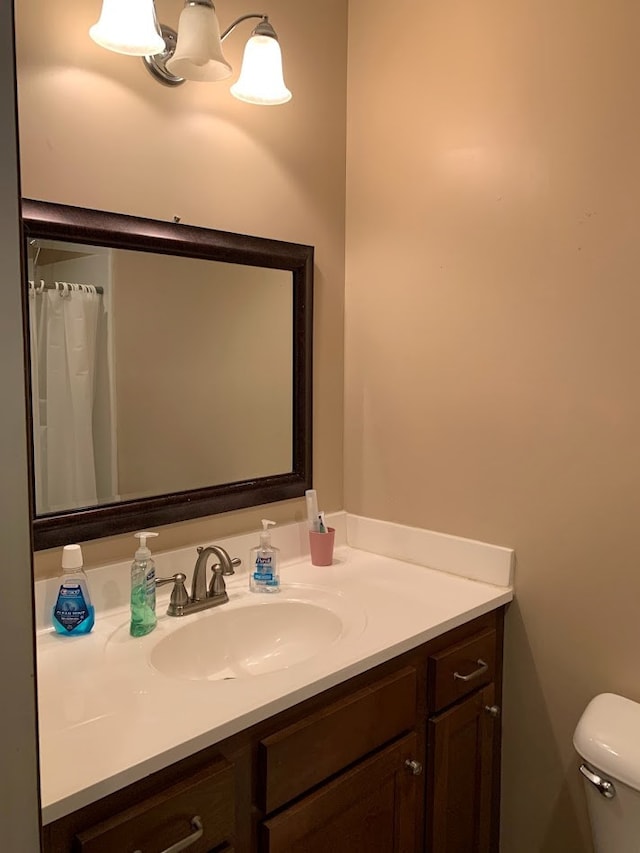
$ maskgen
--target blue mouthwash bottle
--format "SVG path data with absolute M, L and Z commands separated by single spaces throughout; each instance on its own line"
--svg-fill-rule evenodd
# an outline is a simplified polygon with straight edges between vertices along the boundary
M 80 545 L 74 544 L 64 546 L 62 558 L 62 577 L 56 601 L 53 608 L 52 617 L 53 626 L 58 633 L 67 636 L 72 636 L 88 634 L 93 629 L 95 618 L 95 612 L 90 599 L 86 575 L 83 569 L 83 559 Z

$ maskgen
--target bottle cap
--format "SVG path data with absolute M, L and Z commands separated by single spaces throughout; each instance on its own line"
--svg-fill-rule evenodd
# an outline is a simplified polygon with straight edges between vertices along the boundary
M 83 560 L 81 546 L 77 544 L 64 545 L 62 557 L 62 569 L 77 569 L 83 567 Z

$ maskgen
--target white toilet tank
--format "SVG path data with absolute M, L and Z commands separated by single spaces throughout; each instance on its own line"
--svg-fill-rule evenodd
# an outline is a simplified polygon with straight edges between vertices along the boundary
M 587 706 L 576 728 L 573 739 L 574 747 L 583 760 L 580 769 L 585 783 L 588 807 L 596 853 L 640 853 L 640 704 L 620 696 L 606 693 L 596 696 Z

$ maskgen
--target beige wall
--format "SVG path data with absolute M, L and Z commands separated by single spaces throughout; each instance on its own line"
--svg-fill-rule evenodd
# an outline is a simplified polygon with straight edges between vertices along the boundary
M 636 650 L 640 641 L 637 500 L 640 484 L 640 356 L 636 345 L 639 302 L 635 201 L 640 182 L 640 57 L 636 48 L 640 11 L 623 1 L 583 3 L 372 3 L 350 0 L 349 160 L 345 449 L 345 506 L 353 511 L 513 546 L 518 551 L 517 602 L 509 609 L 506 662 L 503 853 L 570 853 L 589 849 L 581 788 L 576 778 L 570 734 L 590 696 L 609 689 L 640 700 Z M 280 110 L 254 110 L 231 99 L 221 87 L 189 84 L 176 92 L 159 87 L 131 60 L 102 52 L 84 37 L 100 5 L 64 0 L 35 5 L 19 0 L 17 10 L 23 186 L 24 195 L 163 218 L 311 243 L 317 246 L 315 467 L 317 484 L 328 509 L 341 504 L 342 263 L 345 3 L 335 0 L 310 8 L 295 0 L 269 0 L 269 10 L 281 36 L 294 102 Z M 259 509 L 163 529 L 164 548 L 257 525 Z M 127 536 L 87 546 L 88 561 L 129 554 Z M 303 515 L 301 501 L 272 508 L 281 521 Z M 162 3 L 159 17 L 175 25 L 175 3 Z M 229 56 L 237 66 L 242 38 L 229 44 Z M 223 25 L 231 14 L 219 3 Z
M 211 84 L 188 83 L 174 91 L 155 82 L 137 59 L 115 55 L 96 46 L 86 34 L 100 13 L 100 0 L 49 0 L 45 4 L 16 0 L 16 26 L 23 195 L 29 197 L 168 220 L 177 214 L 186 223 L 315 245 L 316 251 L 314 434 L 314 480 L 326 510 L 342 506 L 342 434 L 346 50 L 346 0 L 327 0 L 312 11 L 298 0 L 268 0 L 266 7 L 279 36 L 285 59 L 285 78 L 294 99 L 282 107 L 260 108 L 241 103 L 229 95 L 227 83 Z M 169 548 L 256 528 L 264 510 L 255 509 L 163 528 L 157 548 Z M 84 551 L 87 565 L 127 557 L 132 550 L 130 535 L 86 544 Z M 269 506 L 269 515 L 281 522 L 304 518 L 304 499 Z M 225 53 L 236 70 L 251 26 L 247 24 L 225 42 Z M 160 20 L 175 27 L 182 5 L 178 0 L 161 0 L 157 5 Z M 223 0 L 217 8 L 223 28 L 235 17 L 253 9 Z M 36 570 L 40 575 L 56 571 L 59 553 L 37 554 Z M 326 45 L 331 45 L 331 63 L 327 63 Z
M 292 471 L 292 275 L 288 271 L 137 252 L 113 252 L 112 322 L 114 346 L 113 362 L 117 443 L 118 491 L 124 497 L 167 493 L 266 476 Z
M 640 537 L 640 346 L 638 342 L 640 245 L 636 202 L 640 194 L 640 11 L 636 4 L 612 0 L 590 2 L 397 2 L 392 5 L 350 0 L 346 327 L 345 504 L 350 511 L 516 547 L 518 558 L 515 602 L 508 614 L 504 732 L 503 853 L 572 853 L 591 849 L 570 737 L 584 705 L 596 693 L 613 690 L 640 701 Z

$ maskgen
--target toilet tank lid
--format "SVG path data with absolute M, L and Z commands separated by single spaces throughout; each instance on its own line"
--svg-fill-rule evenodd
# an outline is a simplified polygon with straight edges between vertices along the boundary
M 605 692 L 593 698 L 584 711 L 574 733 L 573 741 L 576 751 L 592 766 L 637 790 L 640 790 L 640 704 L 618 695 Z

